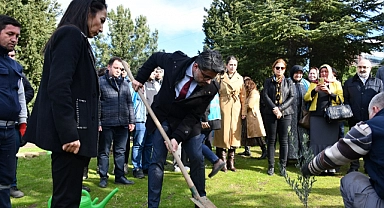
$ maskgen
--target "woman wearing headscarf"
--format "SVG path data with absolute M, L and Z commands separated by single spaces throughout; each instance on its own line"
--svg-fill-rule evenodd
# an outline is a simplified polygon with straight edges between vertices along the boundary
M 304 100 L 304 96 L 307 90 L 306 86 L 309 86 L 309 82 L 303 78 L 303 67 L 299 65 L 294 65 L 290 71 L 290 77 L 293 82 L 293 84 L 295 91 L 295 95 L 293 103 L 294 112 L 292 115 L 292 119 L 290 132 L 288 135 L 288 160 L 292 160 L 297 159 L 301 156 L 303 137 L 304 134 L 308 132 L 305 129 L 298 125 L 298 121 L 303 117 L 302 112 L 306 107 Z
M 263 117 L 267 135 L 267 140 L 268 148 L 267 146 L 268 160 L 268 168 L 267 175 L 274 175 L 274 160 L 276 141 L 277 137 L 279 140 L 280 149 L 279 151 L 280 175 L 284 176 L 286 173 L 286 167 L 288 152 L 288 127 L 291 122 L 291 118 L 294 111 L 292 105 L 294 98 L 294 90 L 292 80 L 285 78 L 284 74 L 286 67 L 286 62 L 282 59 L 276 60 L 272 66 L 273 76 L 265 80 L 264 85 L 263 96 L 266 107 Z
M 332 106 L 337 105 L 344 101 L 342 87 L 340 82 L 336 80 L 332 72 L 332 68 L 327 64 L 325 64 L 320 67 L 320 77 L 318 83 L 313 82 L 304 96 L 304 100 L 311 103 L 309 110 L 310 112 L 310 147 L 312 150 L 314 155 L 316 155 L 329 146 L 334 144 L 338 140 L 339 126 L 337 121 L 333 121 L 329 124 L 324 117 L 324 112 L 325 108 L 331 104 Z M 333 169 L 327 171 L 322 174 L 334 175 L 336 171 Z
M 228 169 L 232 171 L 236 171 L 234 164 L 235 148 L 240 147 L 241 135 L 241 119 L 246 119 L 245 96 L 245 92 L 243 78 L 237 71 L 237 59 L 233 56 L 229 56 L 226 61 L 226 73 L 217 77 L 220 84 L 219 96 L 220 100 L 221 120 L 221 130 L 215 130 L 213 143 L 216 148 L 216 153 L 218 157 L 227 162 L 222 170 L 225 171 Z M 226 154 L 227 149 L 228 151 L 228 159 L 227 161 Z

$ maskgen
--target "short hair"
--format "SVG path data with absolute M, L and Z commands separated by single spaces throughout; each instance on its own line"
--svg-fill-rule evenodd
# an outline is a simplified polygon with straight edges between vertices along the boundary
M 13 26 L 21 28 L 21 24 L 15 19 L 12 17 L 5 15 L 0 15 L 0 31 L 1 31 L 8 25 L 13 25 Z
M 219 52 L 212 50 L 206 50 L 199 54 L 195 60 L 195 63 L 197 63 L 200 69 L 204 71 L 210 70 L 215 72 L 217 73 L 221 73 L 221 75 L 224 71 L 224 68 L 221 54 Z
M 369 104 L 368 110 L 370 114 L 371 113 L 373 106 L 377 106 L 380 110 L 384 108 L 384 92 L 379 92 L 381 93 L 376 94 L 371 100 Z
M 96 71 L 99 73 L 97 73 L 99 77 L 105 75 L 107 68 L 108 67 L 103 67 L 101 68 L 100 68 Z
M 112 64 L 116 61 L 118 61 L 122 63 L 124 61 L 119 57 L 114 57 L 110 58 L 110 60 L 108 61 L 108 65 L 111 66 L 112 66 Z
M 64 25 L 74 25 L 77 27 L 87 36 L 89 35 L 88 24 L 88 13 L 89 15 L 90 13 L 93 18 L 95 16 L 97 12 L 107 9 L 107 4 L 106 6 L 105 0 L 72 0 L 65 12 L 58 25 L 58 28 Z

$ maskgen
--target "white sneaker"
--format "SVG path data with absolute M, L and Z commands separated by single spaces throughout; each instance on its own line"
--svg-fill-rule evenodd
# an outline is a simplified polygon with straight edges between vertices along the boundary
M 174 167 L 174 172 L 181 172 L 180 168 L 177 166 Z

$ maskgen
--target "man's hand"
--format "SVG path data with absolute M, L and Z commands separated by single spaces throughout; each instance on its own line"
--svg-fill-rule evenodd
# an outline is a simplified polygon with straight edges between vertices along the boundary
M 176 152 L 178 148 L 178 141 L 177 143 L 176 138 L 175 140 L 174 138 L 170 140 L 171 144 L 172 144 L 172 148 L 170 147 L 169 146 L 167 142 L 165 140 L 164 143 L 170 153 L 172 152 Z
M 63 151 L 72 153 L 77 154 L 80 148 L 80 142 L 81 141 L 77 140 L 69 143 L 64 144 L 62 147 Z
M 135 124 L 129 124 L 128 127 L 129 131 L 132 132 L 135 128 Z
M 210 126 L 208 122 L 201 122 L 202 127 L 203 129 L 207 129 L 211 127 Z
M 308 168 L 308 163 L 304 164 L 301 168 L 301 172 L 304 178 L 305 176 L 306 178 L 312 175 Z
M 142 88 L 143 86 L 143 84 L 134 79 L 135 80 L 131 80 L 132 85 L 133 89 L 137 92 L 139 88 Z
M 26 131 L 26 123 L 20 123 L 19 126 L 19 131 L 21 135 L 21 137 L 23 137 Z

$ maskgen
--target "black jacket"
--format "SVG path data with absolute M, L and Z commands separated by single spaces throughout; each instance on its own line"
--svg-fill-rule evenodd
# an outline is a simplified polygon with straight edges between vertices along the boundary
M 372 98 L 377 94 L 383 91 L 383 84 L 381 80 L 377 78 L 375 78 L 370 75 L 366 82 L 365 86 L 356 73 L 352 78 L 348 79 L 344 84 L 343 91 L 344 100 L 345 104 L 349 104 L 351 108 L 353 113 L 353 117 L 349 121 L 350 127 L 354 126 L 358 121 L 364 121 L 369 119 L 368 110 L 368 106 Z
M 133 108 L 133 104 L 131 94 L 129 87 L 129 83 L 123 79 L 115 79 L 109 76 L 109 71 L 107 70 L 105 75 L 99 78 L 100 88 L 101 117 L 100 118 L 101 123 L 99 124 L 102 126 L 124 126 L 128 127 L 128 124 L 135 124 L 135 116 Z
M 41 148 L 55 152 L 63 152 L 62 145 L 73 141 L 80 140 L 81 145 L 78 155 L 89 157 L 97 156 L 98 127 L 98 114 L 99 90 L 98 77 L 94 65 L 91 49 L 87 38 L 77 27 L 71 26 L 64 26 L 55 31 L 45 51 L 42 77 L 39 89 L 34 106 L 24 139 L 35 144 Z
M 172 54 L 159 52 L 152 55 L 144 64 L 140 69 L 137 75 L 136 80 L 144 84 L 154 69 L 159 66 L 164 69 L 164 76 L 161 88 L 157 95 L 155 96 L 153 104 L 151 106 L 158 119 L 161 123 L 166 120 L 169 122 L 171 128 L 170 139 L 174 138 L 179 142 L 184 141 L 201 133 L 201 125 L 200 120 L 210 102 L 218 91 L 218 82 L 213 81 L 208 85 L 201 87 L 197 86 L 193 92 L 188 98 L 178 101 L 175 100 L 175 87 L 185 75 L 187 67 L 188 67 L 192 64 L 196 57 L 190 58 L 180 51 L 178 51 Z M 149 116 L 146 123 L 146 127 L 149 133 L 153 132 L 157 128 L 152 119 Z
M 274 115 L 272 110 L 275 107 L 278 107 L 284 116 L 293 114 L 294 110 L 292 106 L 294 100 L 295 94 L 295 89 L 294 91 L 292 80 L 285 78 L 283 79 L 281 88 L 282 90 L 281 94 L 282 98 L 282 104 L 278 106 L 276 106 L 274 102 L 276 94 L 276 87 L 275 82 L 272 77 L 266 79 L 264 83 L 263 95 L 263 100 L 265 104 L 265 108 L 264 113 L 267 115 Z

